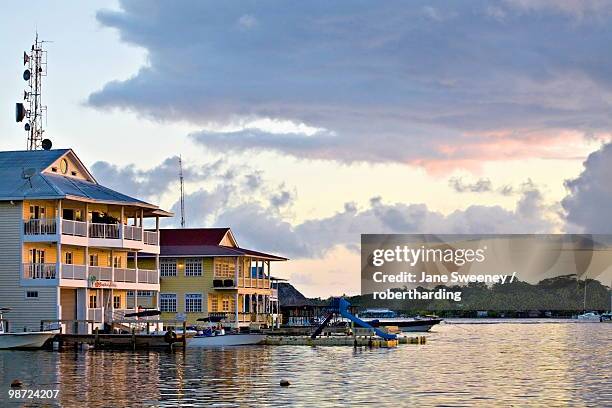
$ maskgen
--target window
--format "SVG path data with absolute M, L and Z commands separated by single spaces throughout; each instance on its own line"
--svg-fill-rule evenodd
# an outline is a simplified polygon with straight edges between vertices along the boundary
M 73 264 L 73 256 L 72 252 L 66 252 L 65 255 L 65 264 L 69 265 Z
M 45 250 L 37 249 L 31 249 L 30 252 L 30 259 L 31 263 L 38 264 L 44 264 L 45 262 Z
M 187 259 L 185 265 L 185 276 L 202 276 L 202 260 L 197 258 L 193 258 L 191 259 Z
M 90 257 L 90 261 L 89 265 L 92 266 L 98 266 L 98 254 L 90 254 L 89 259 Z
M 91 309 L 97 308 L 97 296 L 95 295 L 90 295 L 89 298 L 89 308 L 93 308 Z
M 113 266 L 116 268 L 121 268 L 122 266 L 122 260 L 121 256 L 115 256 L 114 259 Z
M 189 313 L 193 313 L 195 312 L 199 313 L 202 312 L 202 294 L 186 294 L 185 297 L 185 312 Z
M 153 291 L 142 290 L 138 290 L 137 293 L 139 297 L 152 297 L 153 295 Z
M 226 312 L 230 311 L 230 299 L 226 297 L 224 297 L 222 301 L 222 309 L 225 313 Z
M 68 162 L 64 157 L 60 162 L 60 169 L 63 174 L 66 174 L 68 170 Z
M 235 260 L 232 258 L 216 258 L 214 262 L 214 276 L 217 278 L 235 278 Z
M 176 294 L 160 294 L 160 311 L 163 312 L 176 312 L 177 308 L 177 301 Z
M 30 290 L 26 291 L 26 299 L 37 299 L 39 296 L 39 292 L 37 291 L 28 291 Z
M 122 308 L 121 307 L 121 296 L 114 296 L 113 299 L 113 308 L 118 309 Z
M 160 274 L 162 277 L 175 276 L 177 275 L 177 266 L 176 259 L 165 259 L 161 261 L 160 266 Z
M 211 312 L 218 312 L 219 310 L 218 301 L 218 297 L 215 295 L 209 295 L 211 299 Z

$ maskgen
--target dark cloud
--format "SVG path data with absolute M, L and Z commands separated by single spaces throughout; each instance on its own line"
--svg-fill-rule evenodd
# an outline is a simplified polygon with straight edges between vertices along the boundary
M 116 28 L 123 41 L 146 49 L 149 63 L 127 80 L 114 80 L 89 96 L 88 103 L 95 107 L 129 109 L 159 120 L 185 120 L 200 124 L 232 122 L 238 118 L 269 117 L 303 123 L 323 130 L 311 136 L 300 134 L 271 135 L 252 130 L 230 133 L 202 133 L 194 137 L 200 144 L 217 149 L 269 149 L 300 157 L 348 161 L 392 161 L 422 164 L 428 161 L 461 161 L 545 155 L 557 128 L 591 134 L 611 129 L 612 54 L 603 52 L 612 41 L 611 4 L 598 2 L 450 1 L 412 1 L 409 7 L 403 1 L 376 2 L 372 1 L 344 2 L 311 1 L 290 4 L 278 1 L 213 2 L 192 0 L 175 2 L 155 1 L 120 1 L 121 11 L 102 11 L 96 16 L 103 26 Z M 545 131 L 534 137 L 533 130 Z
M 463 181 L 460 177 L 456 177 L 449 179 L 449 186 L 457 192 L 461 193 L 468 192 L 473 192 L 477 193 L 488 192 L 492 191 L 492 183 L 490 179 L 484 178 L 479 179 L 472 183 L 467 183 Z
M 612 233 L 612 214 L 610 210 L 612 201 L 612 187 L 610 183 L 612 179 L 612 144 L 606 144 L 598 150 L 590 154 L 584 163 L 584 169 L 577 178 L 564 182 L 569 194 L 561 202 L 562 206 L 565 211 L 569 231 L 575 230 L 587 233 Z
M 177 155 L 166 159 L 156 167 L 149 169 L 138 169 L 133 164 L 122 167 L 103 161 L 95 162 L 91 168 L 97 179 L 100 183 L 132 196 L 150 199 L 158 199 L 172 187 L 178 188 L 179 178 L 179 159 Z M 194 181 L 211 177 L 217 173 L 224 162 L 218 161 L 197 166 L 183 166 L 183 173 L 186 181 Z

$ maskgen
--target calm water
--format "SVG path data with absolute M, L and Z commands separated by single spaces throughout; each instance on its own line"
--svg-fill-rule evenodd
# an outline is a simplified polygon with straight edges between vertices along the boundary
M 20 352 L 0 351 L 0 406 L 11 406 L 8 398 L 9 383 L 16 378 L 22 379 L 26 388 L 60 389 L 59 399 L 45 404 L 68 406 L 204 406 L 333 406 L 337 405 L 422 406 L 612 406 L 612 324 L 567 323 L 523 324 L 516 323 L 480 324 L 443 324 L 429 334 L 427 345 L 403 345 L 396 349 L 355 350 L 351 348 L 269 347 L 243 347 L 230 349 L 188 350 L 186 356 L 181 352 L 105 352 L 101 351 L 61 352 Z M 280 379 L 287 379 L 293 384 L 288 388 L 279 387 Z M 42 402 L 29 401 L 26 406 L 36 406 Z

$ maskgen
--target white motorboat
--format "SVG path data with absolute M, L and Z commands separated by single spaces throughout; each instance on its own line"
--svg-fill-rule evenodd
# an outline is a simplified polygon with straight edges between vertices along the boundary
M 267 335 L 256 333 L 233 333 L 232 334 L 200 335 L 188 338 L 187 339 L 187 347 L 212 347 L 233 346 L 254 345 L 261 344 L 265 339 Z
M 10 333 L 5 331 L 4 321 L 1 313 L 11 311 L 7 308 L 0 308 L 0 349 L 37 349 L 42 348 L 45 343 L 50 339 L 55 336 L 55 333 L 50 331 L 34 332 L 24 332 Z
M 366 322 L 374 327 L 389 326 L 396 326 L 401 332 L 428 332 L 434 326 L 441 323 L 443 320 L 435 316 L 431 316 L 408 318 L 399 317 L 396 312 L 388 309 L 367 309 L 359 314 L 359 318 L 366 320 Z
M 583 321 L 597 322 L 601 322 L 602 318 L 600 314 L 596 312 L 592 311 L 593 312 L 587 312 L 577 316 L 577 319 Z

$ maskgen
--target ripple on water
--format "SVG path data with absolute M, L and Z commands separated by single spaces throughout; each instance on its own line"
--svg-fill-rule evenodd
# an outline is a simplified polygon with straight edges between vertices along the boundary
M 189 350 L 185 356 L 182 352 L 119 352 L 99 351 L 77 352 L 0 352 L 0 383 L 5 391 L 14 378 L 20 378 L 28 388 L 59 388 L 61 405 L 114 406 L 140 405 L 169 406 L 313 406 L 376 405 L 461 406 L 549 405 L 612 406 L 611 376 L 612 360 L 609 354 L 612 343 L 612 325 L 563 323 L 559 324 L 480 324 L 442 325 L 429 335 L 427 345 L 407 345 L 394 349 L 317 348 L 284 346 Z M 289 379 L 291 387 L 279 387 L 280 379 Z

